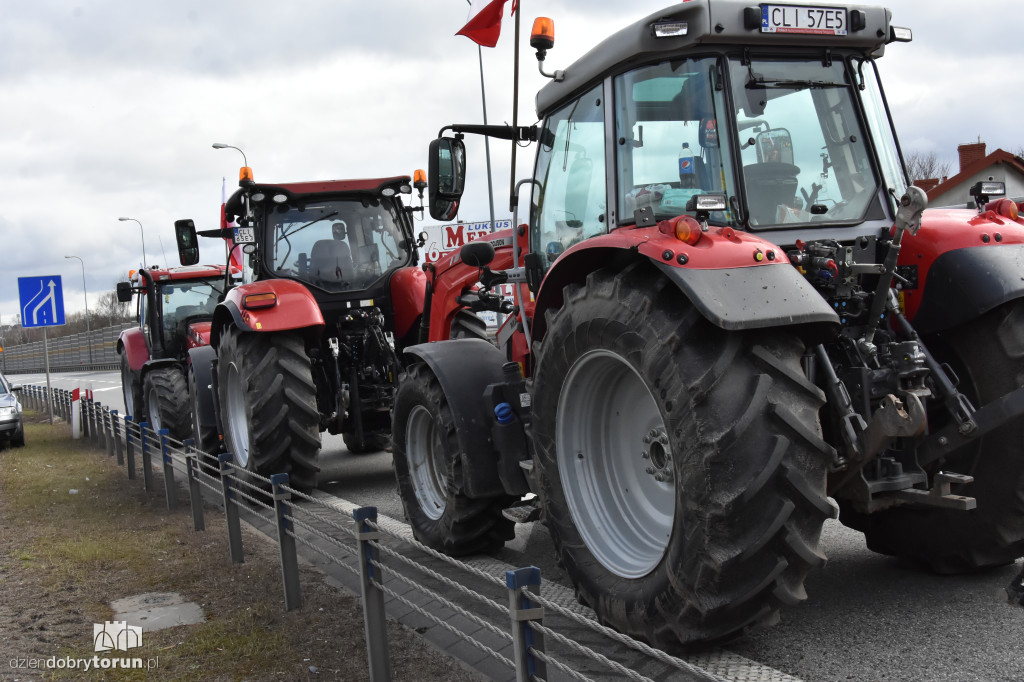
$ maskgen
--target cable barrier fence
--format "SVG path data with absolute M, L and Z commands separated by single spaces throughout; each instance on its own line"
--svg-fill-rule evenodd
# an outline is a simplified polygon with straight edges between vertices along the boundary
M 287 473 L 265 477 L 234 466 L 230 453 L 216 455 L 196 450 L 191 439 L 180 442 L 129 415 L 122 415 L 77 392 L 28 385 L 21 389 L 25 403 L 43 412 L 52 399 L 55 412 L 125 469 L 131 481 L 141 473 L 145 490 L 155 490 L 161 477 L 169 511 L 184 501 L 178 498 L 186 489 L 195 531 L 205 530 L 206 506 L 220 507 L 225 515 L 230 561 L 243 563 L 242 520 L 276 540 L 279 549 L 285 610 L 301 608 L 298 556 L 341 569 L 342 583 L 361 596 L 370 680 L 378 682 L 392 679 L 386 624 L 387 613 L 404 623 L 417 620 L 420 633 L 430 629 L 449 638 L 443 648 L 491 679 L 542 682 L 546 680 L 736 680 L 661 651 L 605 627 L 556 598 L 543 596 L 540 570 L 534 567 L 505 570 L 502 576 L 437 552 L 411 538 L 404 524 L 378 517 L 376 508 L 340 504 L 337 498 L 307 494 L 290 487 Z

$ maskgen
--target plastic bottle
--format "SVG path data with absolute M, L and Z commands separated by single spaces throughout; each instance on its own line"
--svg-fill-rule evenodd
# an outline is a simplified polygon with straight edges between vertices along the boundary
M 691 188 L 696 186 L 695 167 L 693 155 L 687 142 L 683 142 L 679 157 L 679 175 L 681 188 Z

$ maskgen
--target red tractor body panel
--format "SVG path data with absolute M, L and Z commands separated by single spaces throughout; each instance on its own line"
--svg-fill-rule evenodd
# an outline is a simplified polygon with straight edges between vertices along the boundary
M 291 330 L 324 325 L 324 319 L 319 306 L 312 293 L 304 285 L 291 280 L 278 279 L 260 281 L 234 287 L 226 295 L 224 303 L 235 308 L 240 316 L 242 322 L 250 331 L 265 332 Z M 262 294 L 272 294 L 277 298 L 270 300 L 263 297 L 253 298 Z
M 280 187 L 296 194 L 335 193 L 350 192 L 376 192 L 386 185 L 410 180 L 409 176 L 392 176 L 394 177 L 359 179 L 314 181 L 279 183 L 259 183 L 271 187 Z
M 929 272 L 938 257 L 954 250 L 974 247 L 995 248 L 1010 244 L 1024 244 L 1024 221 L 999 214 L 991 209 L 979 214 L 967 209 L 927 209 L 923 215 L 921 228 L 916 235 L 905 235 L 898 265 L 916 267 L 916 286 L 903 288 L 903 301 L 905 313 L 912 322 L 918 311 L 927 286 Z M 973 217 L 965 219 L 966 215 L 974 213 Z
M 212 328 L 212 321 L 205 321 L 194 323 L 189 325 L 186 339 L 187 349 L 190 349 L 202 346 L 210 345 L 210 340 Z
M 118 344 L 126 355 L 129 364 L 132 371 L 140 371 L 150 358 L 150 352 L 145 335 L 140 327 L 136 327 L 122 332 L 119 339 Z
M 394 333 L 396 338 L 402 338 L 406 336 L 419 316 L 423 313 L 427 279 L 426 274 L 418 268 L 412 266 L 396 270 L 390 281 L 391 300 L 394 312 Z

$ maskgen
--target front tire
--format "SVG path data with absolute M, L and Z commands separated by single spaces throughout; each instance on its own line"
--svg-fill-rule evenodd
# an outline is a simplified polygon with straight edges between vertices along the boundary
M 422 362 L 411 366 L 401 382 L 396 395 L 393 419 L 393 458 L 399 492 L 407 518 L 417 540 L 424 544 L 453 556 L 483 553 L 497 549 L 514 536 L 514 523 L 502 516 L 502 510 L 511 503 L 511 498 L 504 496 L 474 499 L 467 496 L 461 486 L 461 453 L 453 417 L 443 390 L 433 373 Z
M 706 321 L 673 285 L 651 269 L 638 264 L 620 273 L 604 270 L 591 274 L 585 286 L 571 285 L 564 292 L 564 307 L 549 315 L 547 334 L 539 345 L 534 384 L 534 433 L 543 507 L 560 562 L 573 582 L 579 599 L 593 608 L 604 623 L 663 647 L 722 640 L 776 620 L 779 608 L 805 600 L 803 581 L 810 569 L 826 562 L 818 547 L 822 523 L 835 512 L 825 496 L 826 467 L 832 450 L 822 441 L 817 414 L 825 396 L 806 379 L 801 367 L 802 343 L 783 330 L 725 331 Z
M 238 466 L 266 477 L 276 473 L 289 473 L 291 487 L 308 491 L 316 487 L 317 459 L 321 445 L 315 387 L 311 374 L 310 362 L 301 336 L 294 333 L 243 333 L 232 327 L 222 334 L 218 349 L 218 394 L 226 448 L 233 456 Z
M 191 413 L 186 382 L 182 371 L 176 367 L 153 368 L 147 372 L 143 385 L 143 394 L 146 400 L 146 409 L 151 429 L 157 433 L 166 427 L 169 437 L 180 441 L 191 436 Z
M 921 563 L 937 573 L 961 573 L 1010 563 L 1024 554 L 1024 419 L 1016 418 L 929 467 L 929 475 L 941 470 L 973 476 L 975 481 L 953 491 L 957 494 L 977 498 L 977 509 L 962 511 L 928 508 L 899 507 L 865 516 L 844 508 L 840 519 L 865 533 L 868 548 L 873 551 Z M 1024 301 L 1017 299 L 965 324 L 926 340 L 929 349 L 939 361 L 949 363 L 960 379 L 960 389 L 976 407 L 981 407 L 1024 385 Z

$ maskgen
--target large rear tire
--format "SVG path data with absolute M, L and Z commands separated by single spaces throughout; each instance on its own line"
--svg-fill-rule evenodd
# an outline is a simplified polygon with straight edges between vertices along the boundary
M 467 496 L 461 486 L 461 453 L 453 417 L 443 390 L 433 373 L 422 362 L 411 366 L 401 382 L 396 395 L 393 418 L 393 458 L 400 497 L 416 539 L 426 545 L 454 556 L 482 553 L 497 549 L 514 536 L 514 523 L 502 516 L 502 510 L 511 503 L 511 498 L 504 496 L 476 499 Z
M 234 456 L 236 465 L 264 476 L 288 472 L 292 488 L 308 491 L 316 487 L 317 459 L 321 444 L 315 386 L 312 379 L 310 361 L 301 337 L 294 333 L 242 333 L 232 326 L 221 335 L 218 350 L 218 393 L 226 449 Z
M 148 371 L 143 383 L 143 392 L 146 402 L 146 411 L 151 430 L 158 432 L 166 427 L 170 438 L 181 441 L 191 436 L 191 411 L 188 399 L 188 391 L 184 375 L 178 367 L 160 367 Z
M 566 287 L 563 307 L 548 316 L 548 332 L 539 345 L 534 384 L 534 437 L 544 513 L 560 562 L 573 582 L 579 599 L 593 608 L 602 621 L 626 633 L 667 648 L 694 642 L 720 641 L 776 620 L 778 610 L 806 599 L 803 582 L 809 570 L 826 562 L 818 547 L 822 523 L 835 513 L 825 494 L 825 476 L 832 449 L 821 439 L 818 412 L 825 396 L 805 378 L 800 361 L 804 344 L 784 330 L 725 331 L 706 321 L 672 284 L 643 264 L 618 272 L 603 270 L 590 274 L 585 285 Z
M 127 357 L 127 349 L 120 354 L 122 394 L 125 407 L 125 415 L 133 417 L 136 421 L 140 421 L 144 404 L 140 373 L 132 370 Z
M 958 573 L 1011 563 L 1024 554 L 1024 419 L 1015 418 L 978 440 L 958 450 L 929 468 L 929 475 L 941 470 L 973 476 L 974 483 L 954 488 L 953 493 L 977 498 L 977 508 L 968 512 L 933 508 L 898 507 L 869 515 L 858 514 L 844 505 L 840 520 L 865 533 L 868 549 L 921 563 L 938 573 Z M 1018 300 L 1006 304 L 962 326 L 927 339 L 927 346 L 940 362 L 948 363 L 960 379 L 959 388 L 976 407 L 981 407 L 1024 385 L 1024 301 Z M 931 423 L 932 430 L 941 427 L 942 423 Z

